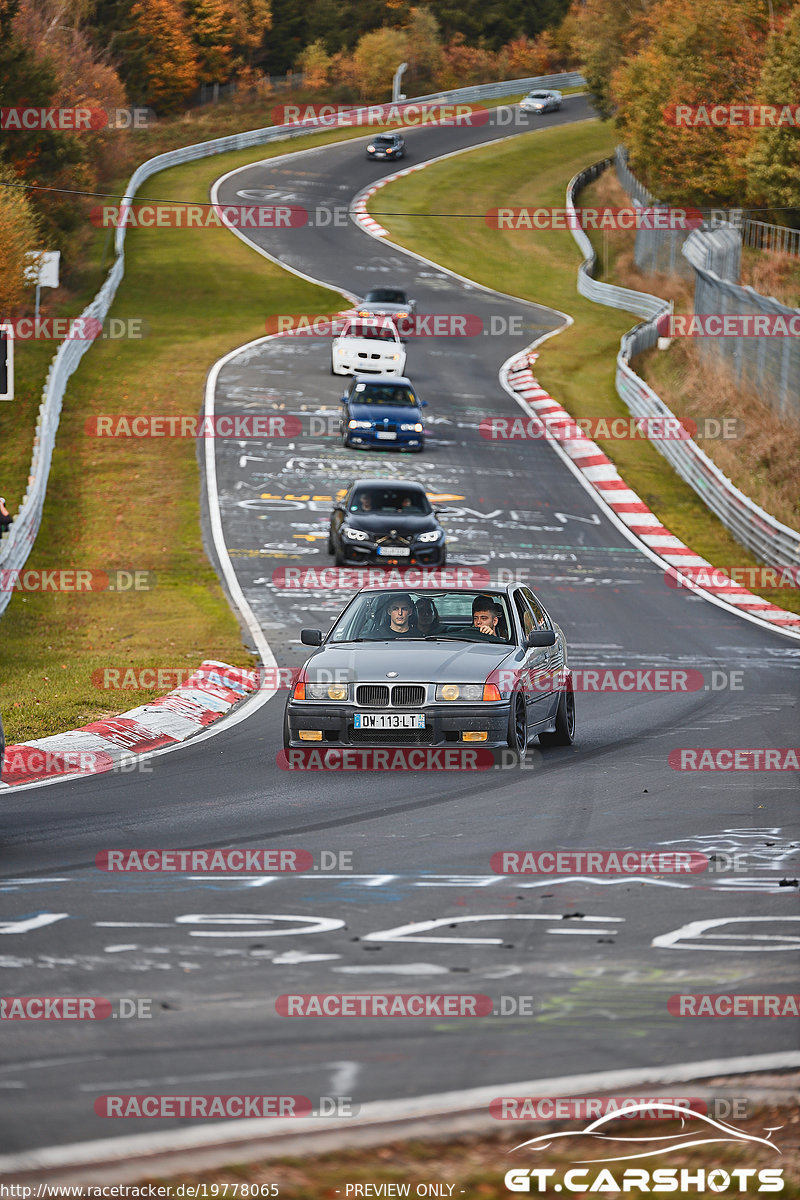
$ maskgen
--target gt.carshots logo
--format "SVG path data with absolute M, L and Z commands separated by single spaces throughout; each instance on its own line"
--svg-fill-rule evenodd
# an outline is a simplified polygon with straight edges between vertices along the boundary
M 686 1152 L 696 1146 L 707 1147 L 715 1143 L 764 1148 L 778 1155 L 782 1151 L 770 1139 L 774 1128 L 765 1130 L 767 1137 L 756 1136 L 678 1102 L 666 1100 L 651 1101 L 632 1100 L 623 1108 L 605 1113 L 582 1130 L 547 1133 L 527 1140 L 513 1148 L 512 1153 L 525 1150 L 530 1154 L 549 1149 L 558 1141 L 566 1145 L 573 1139 L 592 1139 L 609 1152 L 608 1157 L 591 1159 L 586 1151 L 571 1161 L 579 1165 L 571 1169 L 515 1167 L 505 1172 L 504 1181 L 507 1190 L 514 1193 L 546 1192 L 615 1193 L 676 1193 L 682 1195 L 731 1192 L 739 1195 L 752 1190 L 758 1193 L 781 1192 L 785 1187 L 782 1168 L 733 1167 L 729 1168 L 659 1167 L 652 1168 L 619 1166 L 626 1160 L 677 1153 L 685 1161 Z M 663 1121 L 681 1120 L 679 1132 L 667 1136 L 639 1134 L 632 1143 L 628 1133 L 609 1131 L 608 1125 L 621 1119 L 640 1119 L 651 1115 L 654 1105 Z

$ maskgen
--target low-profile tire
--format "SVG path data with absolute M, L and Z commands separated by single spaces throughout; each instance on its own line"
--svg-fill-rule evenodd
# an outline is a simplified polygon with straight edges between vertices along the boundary
M 330 556 L 335 554 L 335 548 L 333 540 L 329 533 L 327 541 L 327 552 Z
M 352 447 L 351 446 L 349 436 L 346 430 L 343 430 L 341 437 L 343 447 L 348 449 Z
M 343 567 L 347 565 L 345 557 L 339 549 L 334 549 L 334 562 L 337 567 Z
M 290 749 L 290 735 L 288 717 L 288 709 L 285 708 L 283 720 L 283 747 L 286 752 Z
M 548 733 L 542 733 L 538 734 L 540 744 L 547 747 L 554 746 L 568 746 L 573 743 L 575 734 L 575 707 L 574 692 L 570 683 L 561 693 L 556 714 L 555 725 L 555 731 Z
M 513 693 L 511 700 L 507 733 L 507 745 L 510 752 L 515 761 L 519 762 L 524 759 L 527 747 L 527 720 L 524 697 L 519 693 Z

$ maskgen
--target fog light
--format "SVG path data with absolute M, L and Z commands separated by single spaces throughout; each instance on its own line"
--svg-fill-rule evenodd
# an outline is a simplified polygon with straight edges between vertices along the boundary
M 298 731 L 298 740 L 309 741 L 323 741 L 323 735 L 322 731 L 310 730 L 302 730 Z
M 462 740 L 465 741 L 475 742 L 488 740 L 488 732 L 484 731 L 467 731 L 462 733 Z

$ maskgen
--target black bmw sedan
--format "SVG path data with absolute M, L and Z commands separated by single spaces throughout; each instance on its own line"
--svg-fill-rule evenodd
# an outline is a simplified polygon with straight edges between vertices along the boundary
M 444 531 L 422 485 L 411 480 L 359 479 L 352 484 L 343 500 L 335 505 L 331 518 L 327 551 L 334 555 L 337 566 L 382 564 L 390 566 L 419 565 L 442 567 L 446 561 L 446 541 Z

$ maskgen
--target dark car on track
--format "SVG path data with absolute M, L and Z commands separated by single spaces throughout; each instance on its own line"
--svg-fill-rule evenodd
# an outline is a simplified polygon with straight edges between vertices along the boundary
M 366 150 L 367 156 L 372 159 L 379 159 L 396 160 L 405 157 L 405 140 L 399 133 L 381 133 L 372 138 L 368 144 Z
M 564 634 L 529 588 L 513 584 L 501 589 L 409 588 L 403 592 L 368 587 L 357 592 L 325 637 L 321 630 L 302 630 L 301 642 L 317 648 L 301 669 L 287 700 L 284 721 L 284 747 L 405 746 L 460 746 L 477 743 L 490 748 L 507 747 L 520 756 L 536 735 L 544 745 L 570 745 L 575 735 L 575 709 Z
M 446 543 L 445 534 L 422 485 L 410 480 L 358 479 L 352 484 L 344 500 L 335 505 L 331 518 L 327 552 L 334 554 L 337 566 L 367 564 L 444 566 L 446 561 Z
M 424 446 L 424 430 L 421 410 L 428 403 L 420 399 L 409 379 L 404 376 L 374 376 L 357 374 L 342 398 L 341 435 L 344 446 L 366 448 L 373 447 L 407 449 L 420 452 Z

